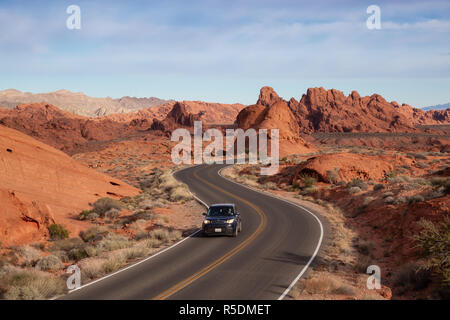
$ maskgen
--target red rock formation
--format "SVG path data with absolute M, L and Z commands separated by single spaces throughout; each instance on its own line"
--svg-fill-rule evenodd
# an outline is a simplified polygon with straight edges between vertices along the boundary
M 304 133 L 321 132 L 416 132 L 415 126 L 419 124 L 441 124 L 450 122 L 450 110 L 429 111 L 427 112 L 394 102 L 388 102 L 381 96 L 377 94 L 370 96 L 362 97 L 354 90 L 347 98 L 341 91 L 333 89 L 329 90 L 322 88 L 309 88 L 298 103 L 293 97 L 287 102 L 295 117 L 300 127 L 300 131 Z M 263 87 L 261 91 L 258 103 L 264 106 L 270 106 L 281 100 L 271 87 Z
M 190 113 L 186 111 L 186 106 L 182 103 L 179 102 L 174 105 L 172 109 L 167 115 L 164 120 L 154 119 L 150 129 L 155 130 L 159 130 L 165 132 L 170 132 L 178 128 L 183 127 L 187 127 L 189 128 L 194 126 L 194 121 L 200 121 L 200 115 L 195 115 Z
M 147 118 L 134 118 L 128 122 L 118 122 L 113 120 L 108 117 L 90 118 L 76 115 L 59 109 L 51 105 L 39 103 L 33 103 L 19 106 L 11 110 L 0 108 L 0 124 L 20 131 L 67 153 L 71 154 L 83 148 L 89 142 L 101 142 L 126 137 L 147 130 L 151 124 Z
M 275 97 L 269 90 L 272 88 L 264 87 L 258 101 L 267 105 L 271 101 L 275 101 L 271 106 L 265 107 L 261 105 L 253 105 L 244 109 L 238 114 L 236 122 L 238 127 L 244 130 L 251 128 L 258 130 L 261 129 L 278 129 L 280 142 L 280 156 L 284 156 L 290 154 L 307 153 L 315 151 L 314 147 L 303 140 L 300 136 L 300 130 L 297 122 L 286 102 Z
M 89 209 L 89 203 L 95 202 L 99 197 L 106 196 L 116 198 L 136 195 L 139 191 L 123 182 L 83 166 L 62 152 L 51 147 L 15 130 L 0 126 L 0 241 L 5 245 L 23 243 L 43 240 L 47 235 L 47 225 L 54 223 L 61 224 L 74 235 L 78 234 L 79 230 L 87 226 L 74 218 L 84 209 Z
M 334 171 L 335 177 L 338 181 L 351 181 L 352 179 L 359 178 L 366 181 L 372 180 L 379 181 L 385 177 L 385 174 L 393 170 L 395 166 L 400 164 L 409 165 L 414 161 L 408 158 L 398 156 L 384 155 L 375 156 L 347 153 L 337 153 L 335 154 L 325 154 L 310 158 L 304 163 L 297 166 L 293 181 L 297 180 L 302 174 L 311 174 L 316 175 L 319 181 L 330 183 L 335 181 L 330 181 L 330 172 Z

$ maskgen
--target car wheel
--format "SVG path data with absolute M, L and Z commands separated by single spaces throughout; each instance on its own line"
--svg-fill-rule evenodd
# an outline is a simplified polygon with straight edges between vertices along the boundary
M 238 226 L 236 226 L 235 230 L 234 230 L 232 235 L 233 237 L 237 237 L 238 233 Z

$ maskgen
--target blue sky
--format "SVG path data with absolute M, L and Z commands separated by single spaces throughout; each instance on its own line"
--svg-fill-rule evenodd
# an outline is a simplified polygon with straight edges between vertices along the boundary
M 361 95 L 380 94 L 389 99 L 419 107 L 450 102 L 450 0 L 413 1 L 330 1 L 244 0 L 174 1 L 0 1 L 0 89 L 15 88 L 23 91 L 46 92 L 64 88 L 73 91 L 81 91 L 92 96 L 154 96 L 165 98 L 251 104 L 256 101 L 260 88 L 265 85 L 272 86 L 282 97 L 299 99 L 308 87 L 320 86 L 342 90 L 347 94 L 356 89 Z M 66 29 L 66 8 L 73 3 L 81 8 L 81 30 Z M 381 9 L 381 30 L 367 30 L 367 6 L 377 4 Z

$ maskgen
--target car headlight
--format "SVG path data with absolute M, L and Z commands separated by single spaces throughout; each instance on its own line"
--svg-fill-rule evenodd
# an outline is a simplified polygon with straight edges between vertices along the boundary
M 229 219 L 225 221 L 227 224 L 233 223 L 234 221 L 234 219 Z
M 204 220 L 203 224 L 204 222 L 204 224 L 208 224 L 212 222 L 209 220 Z

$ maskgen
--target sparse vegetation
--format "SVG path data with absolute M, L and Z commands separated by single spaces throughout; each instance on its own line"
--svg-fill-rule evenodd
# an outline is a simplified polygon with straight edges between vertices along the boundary
M 60 294 L 64 291 L 65 285 L 62 279 L 45 272 L 33 269 L 20 269 L 12 267 L 7 268 L 3 268 L 0 280 L 0 294 L 3 299 L 12 300 L 26 300 L 45 299 Z
M 375 184 L 373 188 L 374 192 L 375 191 L 381 190 L 385 188 L 383 184 Z
M 98 218 L 100 216 L 92 210 L 84 210 L 79 214 L 78 219 L 83 221 L 84 220 L 94 220 Z
M 313 278 L 307 279 L 304 283 L 304 290 L 309 293 L 312 294 L 328 294 L 336 290 L 340 287 L 338 283 L 333 279 L 328 277 L 319 277 L 317 278 Z
M 436 273 L 442 279 L 442 285 L 448 289 L 450 285 L 450 262 L 449 258 L 450 242 L 450 219 L 447 215 L 440 224 L 434 224 L 433 222 L 426 220 L 421 220 L 418 224 L 423 228 L 419 235 L 415 236 L 415 240 L 422 251 L 423 257 L 426 259 L 423 267 L 426 270 L 430 270 Z
M 361 190 L 367 190 L 368 188 L 368 184 L 359 178 L 355 178 L 346 185 L 349 187 L 350 190 L 352 187 L 357 187 Z
M 119 211 L 122 209 L 122 204 L 117 200 L 111 198 L 105 197 L 98 199 L 93 205 L 94 209 L 92 210 L 96 213 L 101 217 L 104 217 L 106 212 L 107 212 L 112 209 L 115 209 Z
M 350 194 L 354 194 L 358 193 L 362 191 L 360 187 L 356 186 L 352 186 L 354 187 L 350 187 L 348 190 L 348 191 Z
M 53 271 L 61 269 L 63 266 L 62 262 L 60 258 L 54 255 L 51 255 L 43 257 L 37 262 L 37 266 L 40 270 L 47 271 Z
M 329 182 L 334 184 L 338 182 L 340 179 L 339 173 L 340 169 L 340 168 L 335 168 L 335 169 L 327 171 L 327 177 Z
M 430 273 L 415 263 L 407 263 L 398 269 L 395 273 L 393 279 L 394 279 L 394 283 L 397 287 L 399 292 L 397 293 L 401 294 L 406 291 L 413 290 L 419 290 L 423 289 L 427 286 L 430 281 Z
M 68 238 L 69 234 L 68 230 L 65 229 L 62 225 L 56 224 L 51 224 L 48 228 L 49 233 L 51 240 L 59 240 Z

